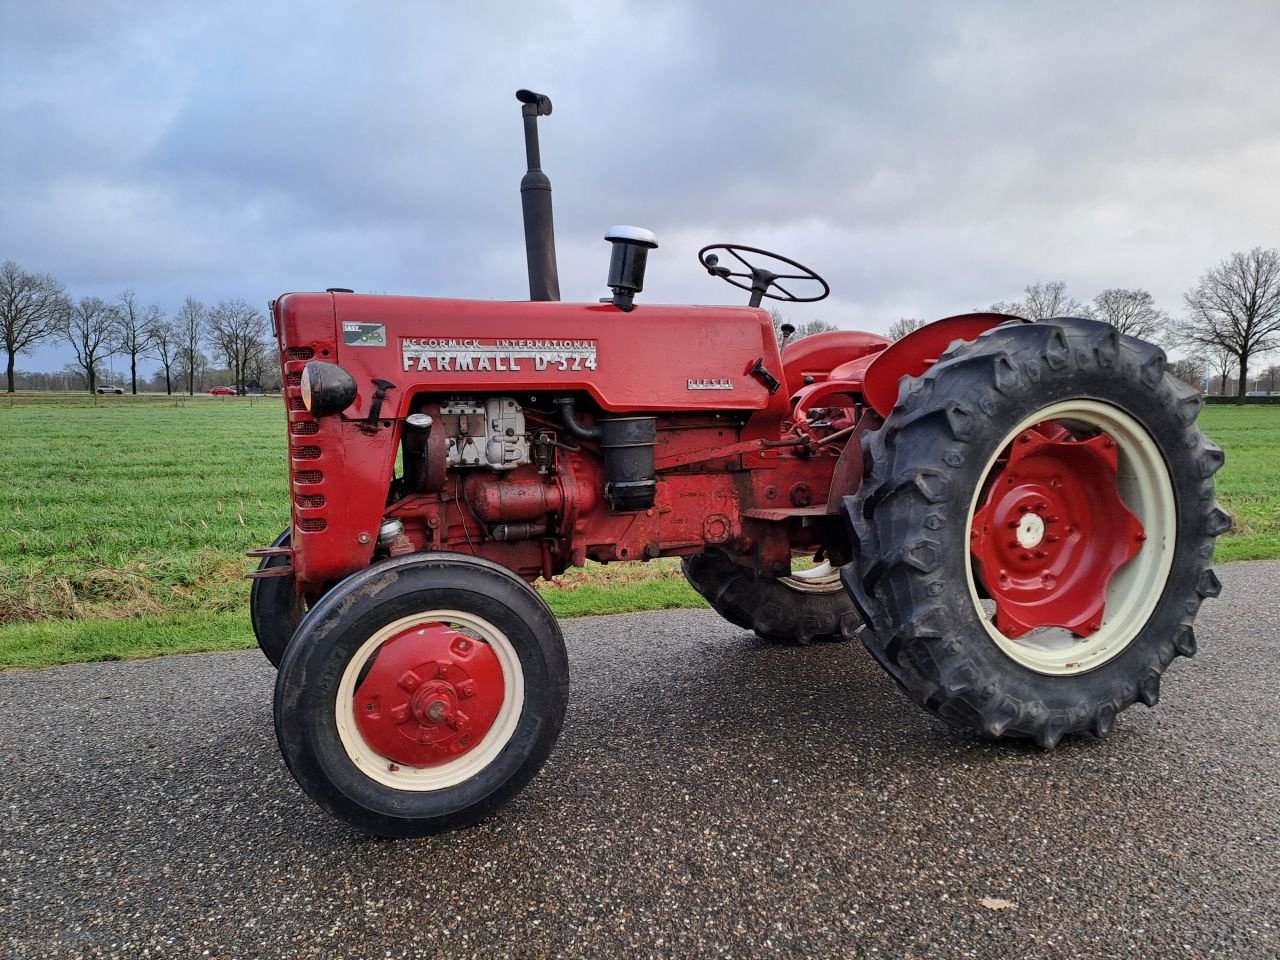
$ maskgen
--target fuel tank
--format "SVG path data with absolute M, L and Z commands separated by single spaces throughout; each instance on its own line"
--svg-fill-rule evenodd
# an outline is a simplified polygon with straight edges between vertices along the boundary
M 273 317 L 284 348 L 339 364 L 357 379 L 358 400 L 342 414 L 347 420 L 367 417 L 378 379 L 391 382 L 380 411 L 383 417 L 403 416 L 414 393 L 586 392 L 605 410 L 753 410 L 786 405 L 786 389 L 770 391 L 771 379 L 782 380 L 783 370 L 768 313 L 751 307 L 638 305 L 628 313 L 608 304 L 484 301 L 334 293 L 294 293 L 277 299 Z

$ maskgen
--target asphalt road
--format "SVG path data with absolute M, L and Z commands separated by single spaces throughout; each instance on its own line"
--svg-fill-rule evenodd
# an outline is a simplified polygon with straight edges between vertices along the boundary
M 1048 755 L 1028 746 L 992 746 L 951 731 L 906 701 L 858 645 L 776 649 L 700 610 L 610 617 L 568 623 L 575 689 L 564 736 L 540 778 L 499 817 L 465 832 L 423 841 L 372 841 L 327 818 L 296 789 L 276 751 L 271 718 L 272 671 L 256 651 L 0 674 L 0 952 L 9 957 L 317 957 L 750 956 L 1251 958 L 1280 956 L 1280 723 L 1280 562 L 1222 567 L 1223 597 L 1201 611 L 1199 657 L 1174 664 L 1158 709 L 1131 709 L 1108 741 L 1073 740 Z

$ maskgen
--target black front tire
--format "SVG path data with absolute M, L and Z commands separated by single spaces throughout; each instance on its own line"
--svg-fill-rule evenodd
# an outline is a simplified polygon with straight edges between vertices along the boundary
M 846 593 L 835 580 L 830 591 L 801 590 L 782 579 L 761 577 L 716 551 L 682 559 L 682 570 L 690 585 L 726 620 L 769 641 L 797 645 L 853 639 L 862 621 Z
M 305 613 L 303 599 L 295 592 L 293 576 L 254 578 L 250 591 L 249 609 L 252 627 L 260 649 L 274 667 L 279 667 L 289 643 Z M 288 563 L 287 556 L 268 556 L 261 560 L 257 570 L 278 568 Z M 291 542 L 291 528 L 286 528 L 270 546 L 275 547 L 288 547 Z
M 307 794 L 332 815 L 369 834 L 387 837 L 423 836 L 468 826 L 494 813 L 530 781 L 545 762 L 561 730 L 568 696 L 568 662 L 561 632 L 555 618 L 535 590 L 510 571 L 484 559 L 455 554 L 419 554 L 382 561 L 336 585 L 308 612 L 285 656 L 277 680 L 274 706 L 277 740 L 290 771 Z M 433 789 L 396 789 L 364 772 L 338 730 L 337 711 L 354 706 L 337 703 L 339 688 L 360 649 L 378 631 L 418 614 L 431 615 L 436 611 L 456 611 L 483 619 L 503 635 L 516 656 L 524 696 L 512 734 L 495 756 L 466 779 Z
M 1196 427 L 1200 393 L 1167 373 L 1164 352 L 1096 321 L 1064 318 L 1041 322 L 1004 324 L 969 343 L 955 344 L 921 378 L 904 380 L 896 405 L 882 427 L 863 440 L 869 472 L 857 494 L 843 501 L 858 559 L 844 570 L 845 583 L 868 623 L 863 643 L 913 701 L 953 725 L 989 737 L 1028 737 L 1047 749 L 1072 732 L 1109 733 L 1117 714 L 1139 700 L 1152 707 L 1159 698 L 1160 677 L 1176 656 L 1192 656 L 1197 648 L 1192 623 L 1203 598 L 1218 596 L 1221 586 L 1210 568 L 1215 537 L 1229 529 L 1230 519 L 1214 502 L 1213 475 L 1223 463 L 1223 454 Z M 1176 524 L 1156 533 L 1173 543 L 1172 560 L 1152 613 L 1134 620 L 1118 653 L 1085 672 L 1059 671 L 1060 676 L 1029 668 L 997 645 L 970 591 L 969 515 L 988 470 L 1017 424 L 1052 404 L 1104 403 L 1137 423 L 1166 466 Z

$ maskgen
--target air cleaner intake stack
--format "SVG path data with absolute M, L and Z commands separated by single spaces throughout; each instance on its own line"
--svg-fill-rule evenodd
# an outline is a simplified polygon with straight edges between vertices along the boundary
M 528 169 L 521 182 L 521 191 L 530 293 L 530 299 L 536 301 L 558 301 L 560 297 L 555 247 L 550 180 L 540 168 L 540 153 L 537 124 L 538 117 L 552 114 L 552 105 L 549 97 L 524 89 L 516 91 L 516 97 L 523 105 L 525 145 Z
M 632 310 L 635 293 L 642 291 L 648 251 L 658 247 L 655 235 L 650 231 L 636 226 L 618 225 L 610 228 L 603 239 L 613 244 L 607 284 L 614 292 L 613 304 L 625 312 Z

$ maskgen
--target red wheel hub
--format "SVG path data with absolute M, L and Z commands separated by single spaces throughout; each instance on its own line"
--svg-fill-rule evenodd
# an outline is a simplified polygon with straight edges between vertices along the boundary
M 497 717 L 504 699 L 504 679 L 501 664 L 490 645 L 440 623 L 414 626 L 383 642 L 367 674 L 356 691 L 353 705 L 358 728 L 370 748 L 392 761 L 417 768 L 439 766 L 472 749 L 483 739 Z
M 1006 637 L 1017 638 L 1038 627 L 1063 627 L 1083 638 L 1101 627 L 1108 585 L 1115 573 L 1139 552 L 1146 538 L 1141 522 L 1127 509 L 1117 490 L 1118 448 L 1106 433 L 1079 440 L 1057 423 L 1047 422 L 1024 430 L 1011 444 L 1001 465 L 993 472 L 972 522 L 970 548 L 977 575 L 996 605 L 996 626 Z

